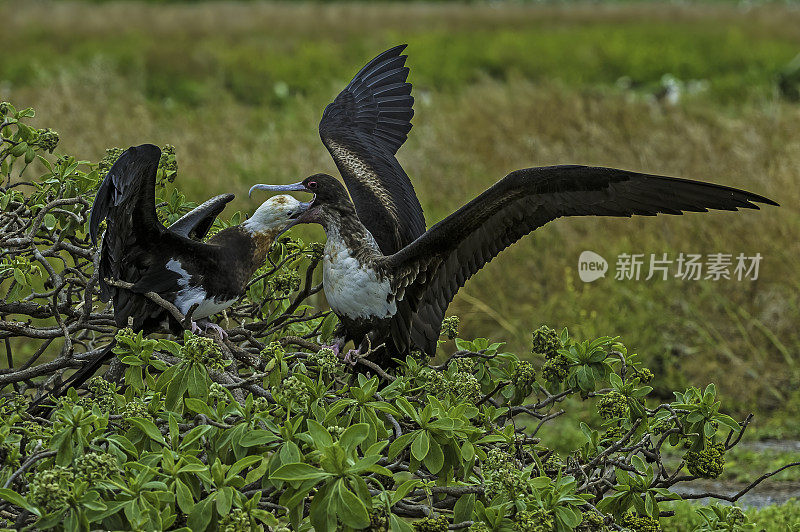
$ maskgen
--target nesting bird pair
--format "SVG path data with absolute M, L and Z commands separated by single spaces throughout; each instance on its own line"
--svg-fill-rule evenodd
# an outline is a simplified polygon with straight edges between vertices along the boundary
M 152 144 L 127 149 L 109 172 L 99 190 L 91 215 L 91 236 L 95 241 L 100 221 L 109 220 L 103 240 L 100 268 L 101 297 L 113 299 L 117 324 L 148 332 L 165 324 L 176 331 L 181 327 L 167 311 L 143 295 L 153 291 L 185 313 L 194 307 L 192 326 L 222 330 L 206 318 L 227 308 L 242 295 L 251 276 L 264 261 L 270 244 L 281 232 L 299 223 L 319 223 L 327 234 L 323 260 L 323 285 L 328 303 L 341 322 L 333 345 L 337 351 L 352 340 L 357 351 L 370 344 L 374 361 L 383 364 L 416 348 L 433 355 L 446 309 L 461 286 L 505 248 L 547 222 L 565 216 L 628 216 L 759 208 L 755 203 L 778 204 L 762 196 L 720 185 L 600 167 L 558 166 L 523 169 L 510 173 L 472 201 L 426 231 L 425 217 L 411 182 L 394 156 L 410 130 L 414 103 L 402 46 L 397 46 L 370 61 L 325 110 L 319 127 L 321 139 L 331 154 L 347 188 L 329 174 L 316 174 L 293 185 L 255 185 L 249 190 L 298 191 L 314 194 L 307 204 L 285 195 L 269 198 L 245 223 L 221 231 L 207 242 L 201 242 L 232 194 L 213 197 L 167 228 L 157 220 L 153 188 L 160 151 Z M 66 385 L 77 386 L 94 373 L 111 354 L 111 346 L 78 372 Z M 105 278 L 123 280 L 129 288 L 106 284 Z

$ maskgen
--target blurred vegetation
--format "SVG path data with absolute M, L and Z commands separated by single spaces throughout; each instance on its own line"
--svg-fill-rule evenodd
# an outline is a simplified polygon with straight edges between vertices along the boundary
M 97 161 L 109 145 L 174 144 L 181 155 L 182 189 L 193 202 L 224 191 L 239 194 L 235 208 L 254 208 L 244 193 L 253 182 L 289 182 L 318 171 L 336 172 L 315 131 L 322 109 L 367 60 L 394 43 L 407 42 L 417 112 L 412 133 L 398 156 L 415 184 L 430 226 L 512 169 L 535 165 L 565 163 L 597 164 L 708 180 L 749 189 L 781 201 L 781 209 L 625 220 L 576 219 L 552 223 L 499 257 L 461 291 L 450 312 L 460 314 L 465 335 L 507 339 L 513 352 L 527 350 L 529 331 L 541 322 L 570 326 L 583 338 L 619 333 L 632 349 L 647 346 L 647 364 L 659 374 L 654 393 L 669 401 L 668 390 L 713 381 L 739 414 L 755 409 L 757 434 L 797 438 L 799 409 L 800 287 L 796 267 L 800 254 L 797 174 L 800 167 L 800 108 L 782 86 L 800 49 L 800 10 L 775 3 L 761 6 L 628 4 L 563 6 L 414 4 L 410 5 L 216 3 L 149 5 L 134 3 L 11 2 L 0 5 L 5 30 L 0 35 L 0 99 L 35 107 L 61 135 L 64 150 Z M 759 281 L 618 281 L 608 278 L 584 285 L 577 276 L 577 256 L 589 248 L 613 263 L 618 253 L 762 253 Z M 661 95 L 673 81 L 683 90 L 676 104 Z M 316 228 L 300 234 L 321 240 Z
M 697 504 L 683 501 L 674 505 L 676 513 L 674 518 L 662 524 L 664 532 L 685 532 L 701 530 L 755 530 L 767 532 L 783 532 L 789 530 L 796 530 L 800 525 L 800 501 L 794 499 L 782 505 L 771 506 L 759 509 L 750 509 L 744 512 L 747 518 L 747 522 L 739 524 L 739 528 L 726 528 L 724 519 L 716 521 L 717 528 L 709 525 L 709 520 L 704 519 L 697 507 Z M 730 515 L 730 510 L 725 511 L 725 507 L 719 506 L 717 510 Z M 706 509 L 702 512 L 706 513 L 710 510 Z

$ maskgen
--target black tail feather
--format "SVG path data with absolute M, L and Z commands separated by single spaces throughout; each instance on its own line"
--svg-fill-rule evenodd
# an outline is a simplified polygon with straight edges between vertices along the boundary
M 65 396 L 70 388 L 78 388 L 95 375 L 103 364 L 113 358 L 113 349 L 116 344 L 116 340 L 113 340 L 94 357 L 90 360 L 58 388 L 34 401 L 28 409 L 29 413 L 36 416 L 40 416 L 48 415 L 53 406 L 52 404 L 44 404 L 47 400 L 56 399 Z

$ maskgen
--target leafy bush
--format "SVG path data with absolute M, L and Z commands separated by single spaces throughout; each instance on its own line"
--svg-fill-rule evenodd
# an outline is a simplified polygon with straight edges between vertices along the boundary
M 458 319 L 449 318 L 444 329 L 441 365 L 410 355 L 390 374 L 363 357 L 354 370 L 324 346 L 335 326 L 335 317 L 306 303 L 321 287 L 313 283 L 321 246 L 283 239 L 250 284 L 246 295 L 224 318 L 230 336 L 226 341 L 185 332 L 183 338 L 147 338 L 128 329 L 115 330 L 110 310 L 97 302 L 96 254 L 87 239 L 87 213 L 101 174 L 119 153 L 113 150 L 98 165 L 66 156 L 50 157 L 59 137 L 53 131 L 33 129 L 24 123 L 34 112 L 0 105 L 1 218 L 0 331 L 11 367 L 0 375 L 1 525 L 45 529 L 311 530 L 554 530 L 659 529 L 659 519 L 672 513 L 661 503 L 681 498 L 668 489 L 677 483 L 718 476 L 724 466 L 724 454 L 738 442 L 747 425 L 721 413 L 714 385 L 675 393 L 675 401 L 658 404 L 650 399 L 652 373 L 614 337 L 581 341 L 543 326 L 532 334 L 533 363 L 503 351 L 503 343 L 457 338 Z M 116 359 L 105 376 L 92 378 L 86 391 L 71 390 L 56 402 L 48 418 L 31 416 L 27 405 L 61 382 L 62 377 L 114 338 Z M 559 407 L 570 397 L 600 413 L 601 424 L 581 424 L 582 442 L 561 456 L 536 437 L 542 426 L 565 414 Z M 170 183 L 178 175 L 174 152 L 166 151 L 159 172 L 159 215 L 168 222 L 191 207 Z M 685 458 L 675 469 L 664 465 L 661 452 L 678 449 Z M 731 522 L 731 514 L 707 510 L 701 517 Z M 33 167 L 44 174 L 28 182 Z

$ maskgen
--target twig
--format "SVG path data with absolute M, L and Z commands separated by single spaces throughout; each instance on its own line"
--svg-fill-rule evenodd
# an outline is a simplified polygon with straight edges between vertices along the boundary
M 21 467 L 14 472 L 7 480 L 4 484 L 2 488 L 9 488 L 15 480 L 34 464 L 38 461 L 56 455 L 58 451 L 48 450 L 33 455 L 23 463 Z
M 183 324 L 185 317 L 175 305 L 164 299 L 156 293 L 151 291 L 152 292 L 144 292 L 143 295 L 167 311 L 175 318 L 177 322 Z M 107 278 L 103 280 L 111 286 L 127 289 L 133 289 L 134 284 L 129 282 Z
M 684 499 L 694 499 L 713 498 L 730 502 L 735 502 L 744 495 L 763 481 L 781 472 L 782 471 L 792 467 L 800 466 L 800 461 L 787 464 L 771 472 L 762 475 L 753 481 L 748 485 L 733 496 L 729 496 L 711 492 L 707 492 L 695 494 L 680 495 Z M 660 502 L 666 500 L 670 499 L 666 497 L 657 497 L 656 500 Z

